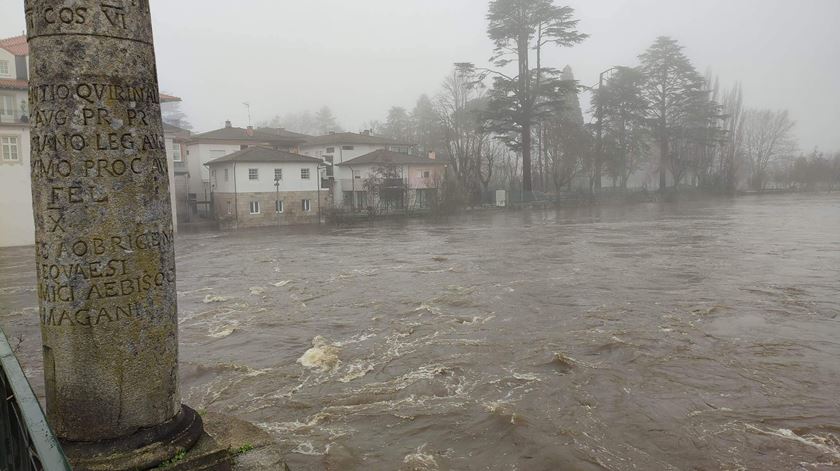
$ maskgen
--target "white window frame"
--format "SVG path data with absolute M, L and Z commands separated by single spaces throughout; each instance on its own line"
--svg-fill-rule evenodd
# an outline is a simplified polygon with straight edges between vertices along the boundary
M 303 212 L 310 212 L 311 210 L 311 200 L 309 199 L 303 199 L 301 200 L 302 204 L 302 208 Z
M 6 60 L 0 60 L 0 77 L 10 77 L 12 76 L 11 71 L 11 66 L 10 61 Z M 2 69 L 5 68 L 5 71 Z
M 283 169 L 281 168 L 275 168 L 274 171 L 274 181 L 279 181 L 283 180 Z
M 176 143 L 173 143 L 173 162 L 181 162 L 182 160 L 182 155 L 181 148 L 180 144 Z
M 275 212 L 279 214 L 284 212 L 284 209 L 283 200 L 277 199 L 279 200 L 275 200 Z
M 229 180 L 229 170 L 230 169 L 226 168 L 224 170 L 224 182 L 228 182 Z
M 4 136 L 0 136 L 0 156 L 2 157 L 2 161 L 7 162 L 20 162 L 21 157 L 20 144 L 20 138 L 17 136 L 2 135 Z
M 302 168 L 300 171 L 300 175 L 302 180 L 307 180 L 311 179 L 311 173 L 309 168 Z
M 250 201 L 249 204 L 249 213 L 252 215 L 256 215 L 261 214 L 260 202 L 258 201 Z
M 248 172 L 249 181 L 259 181 L 259 169 L 257 168 L 250 168 L 249 167 Z

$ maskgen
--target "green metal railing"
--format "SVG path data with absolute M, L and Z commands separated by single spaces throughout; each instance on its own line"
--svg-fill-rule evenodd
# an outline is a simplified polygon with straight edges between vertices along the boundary
M 71 469 L 58 442 L 48 424 L 39 403 L 28 382 L 3 331 L 0 328 L 0 391 L 3 395 L 3 401 L 0 405 L 0 470 L 7 471 L 70 471 Z

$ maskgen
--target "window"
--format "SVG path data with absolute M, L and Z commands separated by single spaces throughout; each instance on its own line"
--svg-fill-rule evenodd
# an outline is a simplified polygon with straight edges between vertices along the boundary
M 0 60 L 0 76 L 7 76 L 5 77 L 11 76 L 10 69 L 9 61 L 5 60 Z
M 282 180 L 283 176 L 283 174 L 282 169 L 277 168 L 275 169 L 274 170 L 274 181 L 278 181 Z
M 430 177 L 430 171 L 422 171 L 421 173 L 421 177 L 425 179 L 429 179 Z
M 259 178 L 259 173 L 258 169 L 254 168 L 249 168 L 248 172 L 249 176 L 249 180 L 258 180 Z
M 326 155 L 325 158 L 326 161 L 330 163 L 333 163 L 334 161 L 334 156 L 332 155 Z
M 276 200 L 275 203 L 275 209 L 277 213 L 283 213 L 283 201 L 281 200 Z
M 231 201 L 227 201 L 227 213 L 228 215 L 232 214 L 232 203 Z
M 10 136 L 4 136 L 0 138 L 0 147 L 2 147 L 2 159 L 5 161 L 18 161 L 20 157 L 20 153 L 19 149 L 18 138 Z
M 309 212 L 311 208 L 310 207 L 310 200 L 308 199 L 303 199 L 302 202 L 302 210 L 305 212 Z
M 334 175 L 334 169 L 332 165 L 330 165 L 326 167 L 326 171 L 325 173 L 327 177 L 333 177 Z
M 346 146 L 342 146 L 342 150 L 354 150 L 354 146 L 350 145 Z
M 173 143 L 173 161 L 178 162 L 182 161 L 181 145 L 177 143 Z
M 310 169 L 306 168 L 302 168 L 304 169 L 301 169 L 301 179 L 307 180 L 310 179 Z
M 14 118 L 16 111 L 14 106 L 15 102 L 13 96 L 5 95 L 0 95 L 0 121 L 3 121 L 3 116 L 6 116 L 10 118 Z
M 329 154 L 333 154 L 335 152 L 335 148 L 333 147 L 327 147 L 325 151 L 325 153 Z
M 224 181 L 227 182 L 229 181 L 229 169 L 225 168 L 224 171 Z
M 358 170 L 353 170 L 353 177 L 356 179 L 360 179 L 361 177 L 361 172 Z
M 211 177 L 215 179 L 216 177 L 216 170 L 214 169 L 212 170 L 211 171 Z
M 260 214 L 260 205 L 259 201 L 250 201 L 249 206 L 250 214 L 254 215 L 256 214 Z

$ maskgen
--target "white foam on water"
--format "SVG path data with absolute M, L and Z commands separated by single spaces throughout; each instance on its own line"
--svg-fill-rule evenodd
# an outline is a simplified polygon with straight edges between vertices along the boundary
M 204 297 L 203 301 L 205 304 L 221 302 L 225 302 L 229 300 L 230 298 L 224 296 L 216 295 L 211 295 L 209 294 Z
M 343 383 L 347 383 L 356 379 L 363 377 L 374 369 L 372 362 L 361 361 L 357 361 L 351 364 L 350 364 L 345 375 L 341 377 L 338 381 Z
M 264 293 L 265 289 L 266 288 L 260 287 L 250 287 L 249 290 L 250 295 L 260 295 Z
M 409 454 L 404 457 L 403 463 L 409 467 L 403 467 L 404 470 L 419 471 L 430 471 L 439 469 L 438 465 L 433 455 L 426 453 L 425 449 L 428 444 L 424 444 L 416 449 L 414 453 Z
M 840 447 L 829 445 L 832 441 L 818 435 L 810 434 L 802 436 L 798 435 L 789 429 L 781 428 L 777 430 L 765 430 L 750 424 L 744 424 L 747 429 L 769 436 L 773 436 L 798 442 L 802 444 L 816 449 L 835 458 L 840 459 Z
M 239 322 L 237 320 L 233 320 L 230 324 L 211 327 L 208 334 L 210 337 L 217 338 L 223 338 L 228 336 L 235 332 L 239 326 Z
M 312 343 L 313 346 L 309 349 L 297 360 L 302 366 L 313 369 L 318 369 L 323 372 L 329 371 L 335 369 L 340 363 L 338 355 L 340 351 L 338 347 L 327 342 L 321 335 L 314 337 Z
M 284 280 L 272 284 L 273 286 L 278 287 L 283 287 L 291 283 L 291 280 Z

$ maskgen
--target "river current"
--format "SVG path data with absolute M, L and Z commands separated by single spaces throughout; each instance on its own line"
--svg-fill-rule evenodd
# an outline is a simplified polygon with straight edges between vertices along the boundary
M 270 432 L 280 442 L 292 470 L 819 470 L 840 468 L 840 195 L 789 195 L 614 207 L 533 211 L 488 211 L 437 221 L 381 222 L 350 227 L 286 228 L 230 233 L 179 234 L 176 246 L 183 401 L 196 409 L 226 413 L 252 421 Z M 38 393 L 43 392 L 33 250 L 27 247 L 0 250 L 0 319 Z

